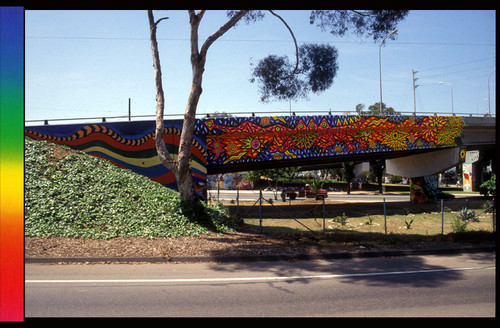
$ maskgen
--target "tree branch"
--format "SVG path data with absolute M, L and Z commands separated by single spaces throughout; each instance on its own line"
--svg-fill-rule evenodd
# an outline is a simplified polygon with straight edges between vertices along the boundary
M 157 24 L 162 20 L 167 18 L 162 18 L 155 23 L 152 10 L 148 10 L 148 15 L 150 27 L 150 36 L 152 51 L 155 83 L 156 87 L 156 97 L 157 103 L 156 118 L 155 141 L 158 155 L 163 165 L 175 173 L 177 170 L 176 162 L 173 160 L 166 147 L 164 139 L 164 126 L 163 122 L 164 106 L 164 94 L 162 86 L 161 69 L 156 33 Z
M 154 23 L 155 27 L 156 29 L 156 27 L 159 23 L 160 22 L 165 19 L 169 19 L 169 17 L 163 17 L 161 18 Z
M 293 74 L 298 70 L 299 60 L 298 47 L 297 42 L 292 30 L 286 22 L 282 17 L 275 13 L 271 10 L 269 10 L 271 14 L 280 19 L 285 26 L 286 26 L 290 33 L 294 41 L 294 43 L 296 51 L 296 64 Z
M 241 10 L 237 13 L 229 20 L 216 31 L 216 32 L 209 36 L 202 46 L 200 53 L 203 57 L 204 58 L 205 57 L 209 47 L 221 36 L 225 33 L 231 28 L 244 16 L 248 13 L 248 10 Z

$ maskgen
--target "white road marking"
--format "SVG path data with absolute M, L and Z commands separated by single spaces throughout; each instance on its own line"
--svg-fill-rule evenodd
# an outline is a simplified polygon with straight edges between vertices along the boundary
M 488 266 L 484 267 L 469 267 L 459 268 L 437 269 L 421 270 L 399 271 L 364 273 L 339 274 L 317 275 L 280 276 L 262 277 L 246 277 L 224 278 L 193 278 L 185 279 L 181 278 L 171 279 L 75 279 L 53 280 L 25 280 L 25 283 L 31 284 L 44 283 L 188 283 L 211 282 L 230 282 L 253 281 L 275 281 L 292 280 L 315 279 L 330 279 L 339 278 L 362 277 L 371 277 L 389 275 L 401 275 L 408 274 L 431 273 L 456 271 L 477 270 L 495 269 L 495 266 Z

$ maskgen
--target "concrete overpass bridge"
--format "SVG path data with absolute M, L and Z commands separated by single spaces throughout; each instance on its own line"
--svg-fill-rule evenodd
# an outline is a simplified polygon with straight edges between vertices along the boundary
M 245 171 L 251 169 L 263 169 L 296 166 L 312 169 L 329 168 L 345 161 L 364 162 L 374 159 L 384 159 L 389 160 L 402 157 L 425 158 L 429 156 L 414 156 L 426 153 L 450 153 L 449 149 L 483 150 L 494 149 L 495 141 L 495 118 L 440 116 L 395 116 L 389 117 L 337 116 L 290 116 L 288 117 L 262 117 L 240 118 L 205 119 L 199 126 L 200 133 L 206 136 L 208 155 L 208 173 L 214 174 Z M 437 172 L 444 169 L 435 163 Z M 425 165 L 427 171 L 433 170 L 429 165 Z M 458 153 L 452 160 L 458 162 Z M 204 124 L 209 130 L 201 128 Z
M 386 172 L 411 178 L 435 174 L 456 165 L 467 150 L 489 151 L 495 147 L 495 118 L 462 117 L 458 116 L 400 116 L 323 115 L 319 116 L 277 116 L 221 117 L 197 119 L 192 150 L 192 167 L 195 189 L 200 192 L 205 186 L 207 175 L 261 169 L 295 166 L 311 169 L 328 168 L 345 161 L 366 162 L 372 159 L 386 159 Z M 177 188 L 174 175 L 161 165 L 156 152 L 154 140 L 154 121 L 129 121 L 125 122 L 112 122 L 25 126 L 26 137 L 65 145 L 108 160 L 119 166 L 146 176 L 170 188 Z M 170 152 L 176 157 L 183 120 L 165 120 L 165 141 Z

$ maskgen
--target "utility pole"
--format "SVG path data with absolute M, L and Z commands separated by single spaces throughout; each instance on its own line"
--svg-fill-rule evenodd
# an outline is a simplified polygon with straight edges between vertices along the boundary
M 380 97 L 380 112 L 381 116 L 383 112 L 382 91 L 382 81 L 381 62 L 381 46 L 385 44 L 385 40 L 390 36 L 393 34 L 397 33 L 398 31 L 399 30 L 395 29 L 384 38 L 381 43 L 379 47 L 379 77 Z
M 128 98 L 128 111 L 129 121 L 131 121 L 131 100 L 132 99 Z
M 488 116 L 491 117 L 490 100 L 490 78 L 494 71 L 492 71 L 489 76 L 488 79 Z
M 418 87 L 419 86 L 415 84 L 416 80 L 418 80 L 418 78 L 415 78 L 415 74 L 419 72 L 412 69 L 413 81 L 413 88 L 414 104 L 414 117 L 416 114 L 416 102 L 415 91 L 416 87 Z

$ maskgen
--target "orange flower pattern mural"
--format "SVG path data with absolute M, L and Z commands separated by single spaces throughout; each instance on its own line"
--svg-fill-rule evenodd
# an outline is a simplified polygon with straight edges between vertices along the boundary
M 391 116 L 385 117 L 340 115 L 342 116 L 308 116 L 232 117 L 206 119 L 197 124 L 198 133 L 206 135 L 207 165 L 301 158 L 321 156 L 344 155 L 368 152 L 383 152 L 457 146 L 455 140 L 460 134 L 464 125 L 463 117 L 453 116 Z

